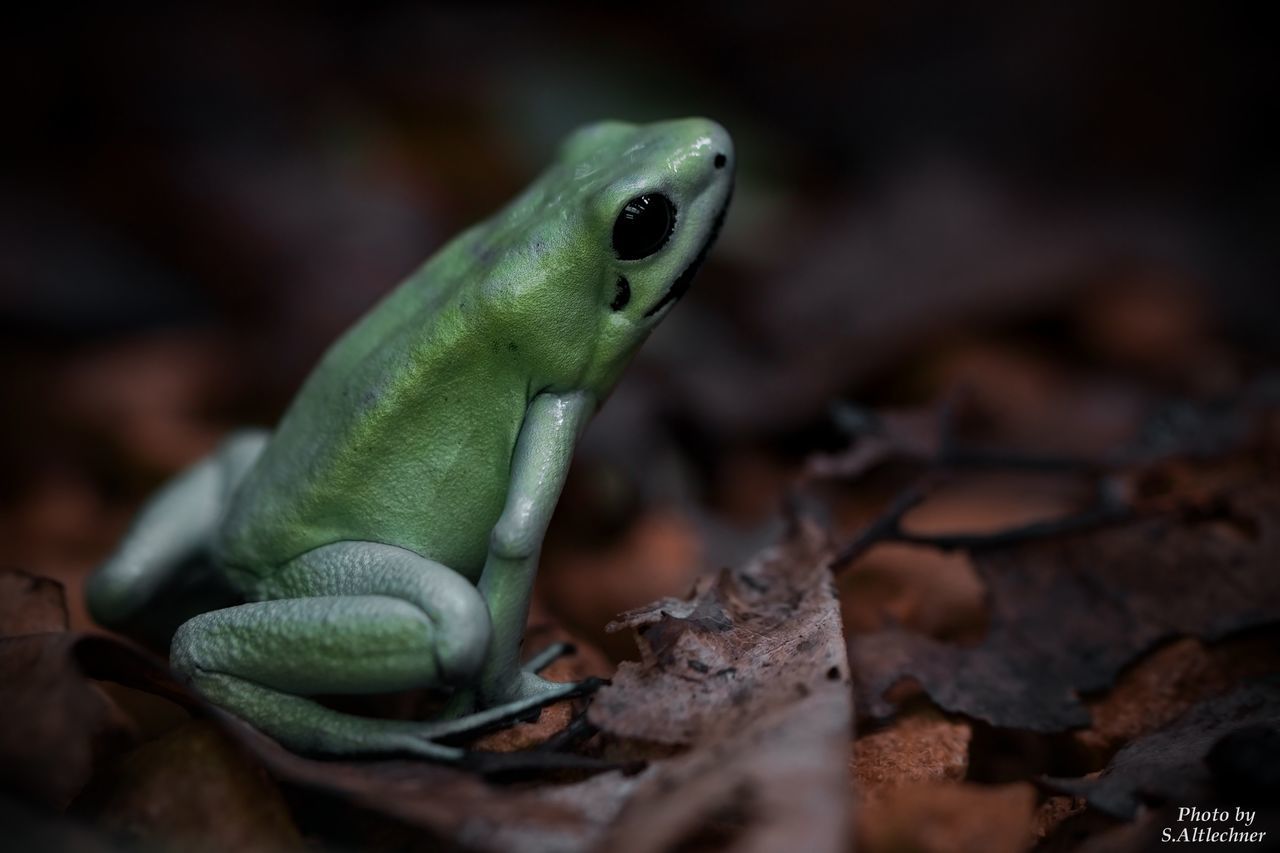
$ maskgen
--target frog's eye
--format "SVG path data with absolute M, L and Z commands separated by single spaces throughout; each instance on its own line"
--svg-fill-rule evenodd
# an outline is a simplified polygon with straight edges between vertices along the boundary
M 667 196 L 657 193 L 636 196 L 627 202 L 615 221 L 612 234 L 612 244 L 617 257 L 622 260 L 634 260 L 646 257 L 659 250 L 668 240 L 674 229 L 676 218 L 676 209 Z

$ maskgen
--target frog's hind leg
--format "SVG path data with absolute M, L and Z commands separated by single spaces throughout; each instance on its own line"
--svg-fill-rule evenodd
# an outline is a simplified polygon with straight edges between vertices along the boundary
M 259 456 L 269 435 L 265 430 L 246 430 L 232 434 L 212 453 L 171 480 L 145 504 L 113 554 L 97 569 L 85 587 L 89 611 L 100 624 L 118 629 L 146 617 L 150 606 L 163 589 L 170 586 L 185 569 L 203 559 L 233 491 Z
M 262 593 L 272 598 L 203 614 L 186 622 L 174 637 L 170 662 L 203 695 L 297 751 L 337 754 L 407 751 L 438 760 L 455 760 L 464 753 L 434 741 L 489 727 L 581 691 L 579 684 L 457 719 L 431 723 L 375 719 L 337 712 L 311 700 L 308 695 L 380 693 L 420 687 L 471 684 L 479 672 L 490 638 L 489 613 L 483 599 L 469 581 L 447 567 L 398 547 L 368 542 L 340 542 L 313 550 L 268 575 Z

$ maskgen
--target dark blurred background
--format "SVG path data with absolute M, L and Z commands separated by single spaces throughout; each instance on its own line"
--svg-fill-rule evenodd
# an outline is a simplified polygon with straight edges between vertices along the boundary
M 235 423 L 272 423 L 326 344 L 450 236 L 510 198 L 545 164 L 561 136 L 584 121 L 709 115 L 728 127 L 739 148 L 738 194 L 720 243 L 690 295 L 651 340 L 588 435 L 548 552 L 546 578 L 559 599 L 588 598 L 566 621 L 597 628 L 612 612 L 682 588 L 696 567 L 751 553 L 805 454 L 839 444 L 828 408 L 836 398 L 883 405 L 925 402 L 961 382 L 987 407 L 990 439 L 1084 453 L 1124 440 L 1137 410 L 1156 397 L 1227 395 L 1277 362 L 1277 273 L 1276 52 L 1270 32 L 1235 4 L 1083 3 L 959 4 L 875 1 L 819 11 L 801 4 L 684 5 L 667 13 L 643 4 L 579 4 L 553 10 L 369 3 L 306 10 L 261 4 L 35 5 L 11 13 L 0 34 L 8 132 L 0 190 L 0 294 L 4 561 L 75 582 L 104 553 L 149 489 L 205 452 Z M 610 559 L 640 579 L 622 591 L 597 589 L 585 578 Z

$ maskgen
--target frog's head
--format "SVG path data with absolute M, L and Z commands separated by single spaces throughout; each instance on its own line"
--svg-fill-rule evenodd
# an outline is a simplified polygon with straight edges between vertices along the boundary
M 483 254 L 492 246 L 505 261 L 490 277 L 497 287 L 510 290 L 509 312 L 528 346 L 521 346 L 519 358 L 534 372 L 535 387 L 581 387 L 605 397 L 636 349 L 686 292 L 721 228 L 731 195 L 735 160 L 732 142 L 723 127 L 707 119 L 691 118 L 641 125 L 612 121 L 585 126 L 566 138 L 553 165 L 496 220 L 484 236 Z
M 639 126 L 618 122 L 602 122 L 579 129 L 562 145 L 561 164 L 582 172 L 605 170 L 609 178 L 591 195 L 592 233 L 600 244 L 597 249 L 613 273 L 606 307 L 619 330 L 644 336 L 686 292 L 721 228 L 733 188 L 734 150 L 727 132 L 712 120 L 694 118 Z
M 723 224 L 732 191 L 735 159 L 731 138 L 721 126 L 707 119 L 691 118 L 641 125 L 610 121 L 589 125 L 574 132 L 561 146 L 556 169 L 574 189 L 563 196 L 576 210 L 566 214 L 576 220 L 578 268 L 587 274 L 579 285 L 589 288 L 596 324 L 596 339 L 587 381 L 605 393 L 635 349 L 687 291 Z

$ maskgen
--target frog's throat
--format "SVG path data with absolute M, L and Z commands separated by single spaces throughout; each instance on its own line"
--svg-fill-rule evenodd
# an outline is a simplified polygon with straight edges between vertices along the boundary
M 715 215 L 709 235 L 690 264 L 683 270 L 660 300 L 645 312 L 643 316 L 647 318 L 655 315 L 667 305 L 680 299 L 689 289 L 695 276 L 709 253 L 723 226 L 734 188 L 731 184 L 721 207 Z

